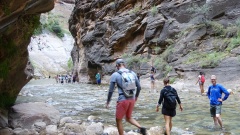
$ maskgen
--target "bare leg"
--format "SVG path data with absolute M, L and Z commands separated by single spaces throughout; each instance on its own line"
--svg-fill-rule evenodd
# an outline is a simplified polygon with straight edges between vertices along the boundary
M 223 127 L 222 118 L 221 120 L 221 115 L 220 114 L 216 114 L 216 117 L 217 121 L 221 128 Z
M 134 125 L 139 128 L 142 126 L 134 119 L 132 118 L 126 118 L 126 121 L 132 124 L 133 125 Z
M 169 135 L 170 135 L 170 133 L 172 126 L 172 121 L 171 123 L 172 118 L 170 116 L 164 115 L 165 123 L 166 134 Z
M 123 135 L 123 130 L 122 119 L 117 119 L 116 117 L 116 122 L 119 134 L 119 135 Z
M 213 119 L 215 127 L 218 126 L 218 122 L 217 117 L 213 117 Z

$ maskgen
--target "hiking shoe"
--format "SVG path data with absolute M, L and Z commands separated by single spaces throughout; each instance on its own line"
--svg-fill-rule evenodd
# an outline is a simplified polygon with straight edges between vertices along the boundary
M 146 128 L 145 127 L 141 127 L 140 129 L 140 133 L 143 135 L 147 135 L 146 132 Z

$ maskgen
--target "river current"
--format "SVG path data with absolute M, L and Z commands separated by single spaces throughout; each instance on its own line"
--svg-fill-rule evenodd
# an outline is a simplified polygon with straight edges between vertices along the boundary
M 16 104 L 20 103 L 35 102 L 45 102 L 55 107 L 60 113 L 62 117 L 67 117 L 69 116 L 77 120 L 87 121 L 88 116 L 92 115 L 99 117 L 99 121 L 106 125 L 115 125 L 115 108 L 117 97 L 118 97 L 117 90 L 113 94 L 109 109 L 105 108 L 107 96 L 108 85 L 103 85 L 99 86 L 91 84 L 78 83 L 74 84 L 58 84 L 52 79 L 42 79 L 40 80 L 32 80 L 23 87 L 16 101 Z M 173 127 L 172 131 L 174 135 L 190 134 L 199 135 L 240 135 L 240 106 L 239 93 L 235 93 L 234 95 L 230 95 L 228 99 L 223 102 L 222 111 L 222 115 L 223 123 L 225 127 L 224 131 L 218 127 L 214 127 L 213 120 L 210 116 L 209 107 L 209 101 L 207 96 L 202 96 L 196 92 L 183 91 L 177 90 L 184 110 L 181 113 L 178 106 L 177 111 L 177 115 L 173 119 Z M 164 119 L 160 111 L 156 113 L 156 104 L 159 98 L 160 87 L 157 92 L 149 93 L 149 89 L 143 87 L 134 109 L 133 116 L 139 123 L 147 128 L 158 126 L 164 126 Z M 124 121 L 124 131 L 135 130 L 137 128 Z

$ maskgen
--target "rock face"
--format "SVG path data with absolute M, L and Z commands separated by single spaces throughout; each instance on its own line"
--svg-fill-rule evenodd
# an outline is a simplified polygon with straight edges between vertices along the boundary
M 26 66 L 28 61 L 28 57 L 27 46 L 29 44 L 30 38 L 35 28 L 38 27 L 39 21 L 40 13 L 50 11 L 54 6 L 54 0 L 36 0 L 38 1 L 32 0 L 2 0 L 0 3 L 0 63 L 0 108 L 8 107 L 14 103 L 17 96 L 22 87 L 29 81 L 30 77 L 26 80 L 27 76 L 24 72 Z
M 209 1 L 193 0 L 176 0 L 172 1 L 154 0 L 143 1 L 131 0 L 123 0 L 115 1 L 103 0 L 99 1 L 91 0 L 76 0 L 75 7 L 69 20 L 69 28 L 75 40 L 75 46 L 72 55 L 75 66 L 75 74 L 79 75 L 80 81 L 84 81 L 95 82 L 94 76 L 99 71 L 105 75 L 110 75 L 115 69 L 114 61 L 118 58 L 127 55 L 131 57 L 138 56 L 137 62 L 146 58 L 153 63 L 141 63 L 139 69 L 134 70 L 140 70 L 140 74 L 145 74 L 149 71 L 150 64 L 156 65 L 161 76 L 165 76 L 172 72 L 174 76 L 187 76 L 189 71 L 191 77 L 196 77 L 198 73 L 196 71 L 203 70 L 207 74 L 211 74 L 213 70 L 214 72 L 219 70 L 213 68 L 219 66 L 223 59 L 231 57 L 239 57 L 239 48 L 232 51 L 227 51 L 232 49 L 230 41 L 231 37 L 238 37 L 235 32 L 231 30 L 227 32 L 222 29 L 229 29 L 231 25 L 236 25 L 237 20 L 240 16 L 240 0 L 213 0 Z M 235 67 L 232 72 L 239 75 L 239 62 L 231 66 Z M 210 53 L 219 54 L 213 58 L 208 58 Z M 89 76 L 89 80 L 81 80 L 85 76 Z M 193 70 L 196 74 L 191 74 Z M 194 11 L 191 7 L 195 7 Z M 232 78 L 224 78 L 227 80 Z M 201 58 L 202 53 L 204 54 Z

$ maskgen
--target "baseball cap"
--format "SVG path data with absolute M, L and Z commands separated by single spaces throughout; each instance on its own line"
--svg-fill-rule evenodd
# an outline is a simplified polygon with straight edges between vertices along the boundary
M 124 63 L 124 60 L 122 59 L 117 59 L 116 64 L 117 65 L 121 63 Z
M 211 75 L 211 79 L 216 79 L 216 75 Z

